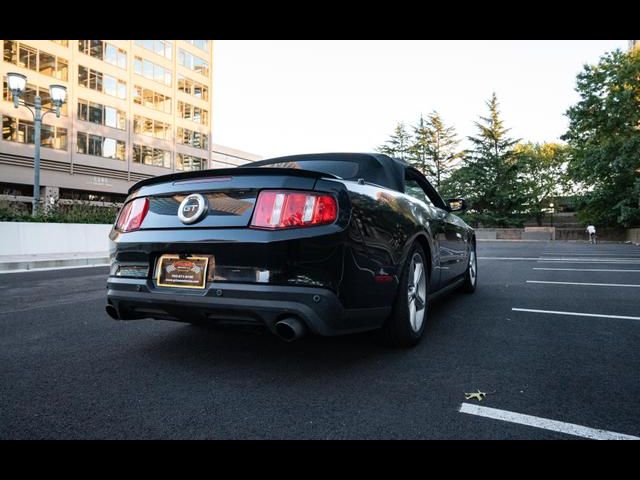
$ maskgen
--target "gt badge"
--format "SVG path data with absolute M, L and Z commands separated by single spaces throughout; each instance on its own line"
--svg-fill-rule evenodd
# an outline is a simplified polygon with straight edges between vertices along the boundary
M 185 224 L 191 224 L 196 222 L 202 218 L 207 209 L 207 200 L 200 194 L 190 194 L 181 203 L 178 209 L 178 218 Z

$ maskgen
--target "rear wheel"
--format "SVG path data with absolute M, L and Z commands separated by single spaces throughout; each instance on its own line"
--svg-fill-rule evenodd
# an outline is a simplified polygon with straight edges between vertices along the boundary
M 425 254 L 420 244 L 415 244 L 407 258 L 400 281 L 399 289 L 392 313 L 383 329 L 384 340 L 391 345 L 408 347 L 416 345 L 420 340 L 423 334 L 426 322 L 428 305 L 427 298 L 429 279 Z
M 469 257 L 468 266 L 465 275 L 462 287 L 462 290 L 467 293 L 472 293 L 476 290 L 477 280 L 477 263 L 476 246 L 474 241 L 470 245 Z

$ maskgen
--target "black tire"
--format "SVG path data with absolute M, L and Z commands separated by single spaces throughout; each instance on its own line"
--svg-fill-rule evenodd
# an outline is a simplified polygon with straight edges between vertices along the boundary
M 399 347 L 411 347 L 417 345 L 422 337 L 427 319 L 428 307 L 427 294 L 429 290 L 429 272 L 425 254 L 421 246 L 417 242 L 412 248 L 403 267 L 403 272 L 400 278 L 398 292 L 391 315 L 387 320 L 382 330 L 383 341 L 389 345 Z M 410 301 L 410 289 L 413 285 L 413 280 L 412 263 L 416 255 L 420 256 L 423 274 L 419 281 L 418 293 L 414 295 L 412 302 L 417 309 L 413 318 L 422 318 L 417 330 L 412 324 Z M 421 317 L 418 315 L 422 304 L 424 312 Z M 424 295 L 424 301 L 420 300 L 420 295 Z M 424 285 L 421 284 L 424 277 Z M 415 286 L 412 292 L 416 292 Z
M 475 241 L 470 242 L 469 258 L 469 262 L 465 274 L 463 283 L 461 288 L 463 292 L 467 293 L 471 293 L 475 292 L 477 285 L 477 278 L 478 274 L 477 263 L 476 246 Z M 474 268 L 472 271 L 472 262 Z

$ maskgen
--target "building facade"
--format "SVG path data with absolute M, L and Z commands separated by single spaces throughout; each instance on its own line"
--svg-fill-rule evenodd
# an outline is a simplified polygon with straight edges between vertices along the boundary
M 211 143 L 213 44 L 208 40 L 3 40 L 0 72 L 3 82 L 2 99 L 0 103 L 3 131 L 0 142 L 0 199 L 30 199 L 33 192 L 33 170 L 34 138 L 33 117 L 25 107 L 14 108 L 7 86 L 7 72 L 17 72 L 28 76 L 24 99 L 32 103 L 37 93 L 41 96 L 44 108 L 51 105 L 48 90 L 49 84 L 61 84 L 67 86 L 67 100 L 58 119 L 53 113 L 44 117 L 41 138 L 41 197 L 98 202 L 121 202 L 131 184 L 142 179 L 173 172 L 217 168 L 241 164 L 261 157 Z

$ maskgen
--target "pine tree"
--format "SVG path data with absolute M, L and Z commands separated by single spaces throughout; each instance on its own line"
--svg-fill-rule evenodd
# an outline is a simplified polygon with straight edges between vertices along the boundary
M 411 137 L 406 128 L 403 122 L 399 122 L 395 127 L 394 132 L 385 143 L 385 144 L 377 148 L 379 152 L 390 156 L 399 158 L 406 161 L 410 155 Z
M 476 136 L 467 137 L 474 147 L 465 158 L 462 167 L 451 176 L 445 189 L 449 193 L 462 194 L 470 200 L 471 207 L 479 221 L 489 225 L 505 226 L 519 223 L 517 216 L 525 200 L 517 182 L 518 164 L 513 147 L 519 141 L 508 136 L 509 129 L 505 127 L 500 115 L 497 97 L 495 92 L 486 104 L 489 110 L 489 117 L 480 117 L 480 121 L 474 123 L 479 131 Z
M 421 114 L 418 124 L 413 127 L 413 136 L 409 151 L 409 155 L 408 162 L 426 176 L 432 179 L 436 174 L 435 165 L 432 160 L 432 132 Z
M 429 134 L 427 143 L 428 145 L 428 155 L 433 166 L 433 178 L 436 188 L 440 188 L 443 180 L 447 177 L 453 168 L 454 161 L 463 157 L 464 151 L 458 150 L 459 141 L 457 138 L 454 127 L 446 127 L 438 112 L 434 111 L 428 116 L 427 130 Z

